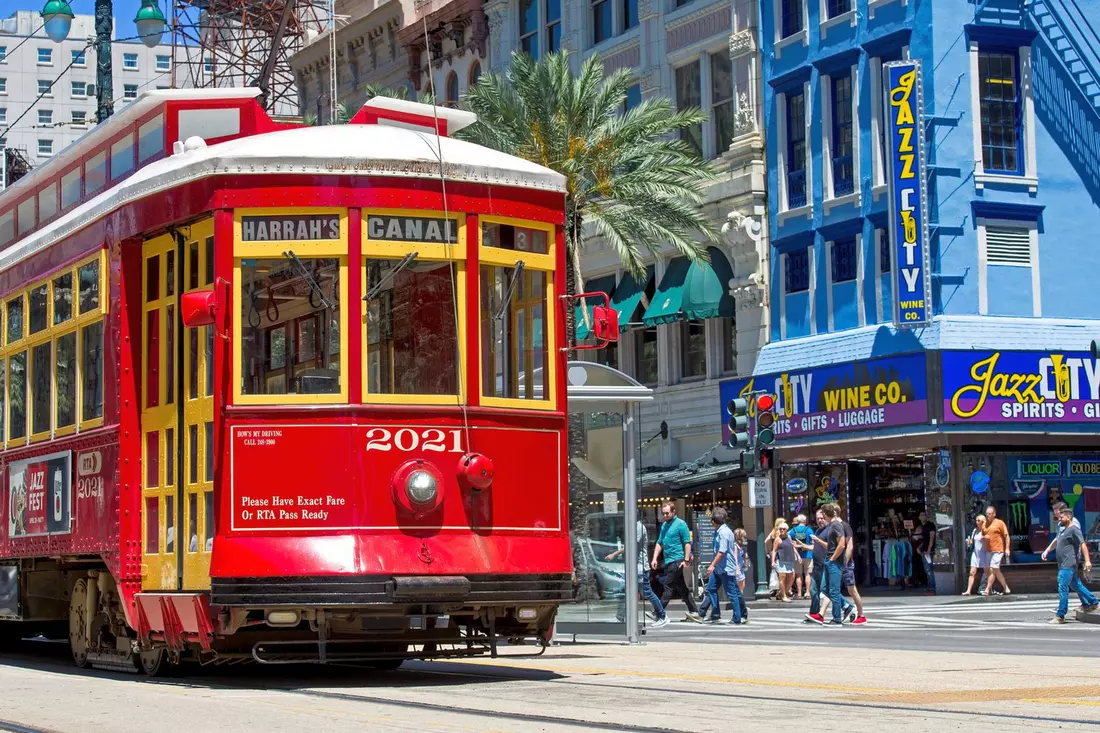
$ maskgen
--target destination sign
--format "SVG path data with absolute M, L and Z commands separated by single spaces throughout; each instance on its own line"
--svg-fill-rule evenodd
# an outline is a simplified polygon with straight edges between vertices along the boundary
M 322 214 L 241 216 L 241 242 L 303 241 L 316 240 L 340 240 L 340 213 Z
M 395 241 L 444 244 L 457 242 L 458 221 L 454 218 L 401 216 L 370 214 L 367 218 L 367 231 L 368 239 L 378 241 Z

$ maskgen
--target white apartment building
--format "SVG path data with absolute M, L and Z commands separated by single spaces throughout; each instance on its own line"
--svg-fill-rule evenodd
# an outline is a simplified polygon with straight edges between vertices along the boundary
M 45 36 L 39 12 L 18 11 L 0 22 L 0 145 L 19 149 L 32 164 L 37 165 L 77 139 L 96 123 L 96 64 L 94 15 L 77 15 L 74 19 L 68 37 L 58 44 Z M 114 105 L 117 110 L 146 90 L 169 88 L 171 84 L 172 46 L 163 44 L 151 49 L 136 40 L 115 42 L 112 49 Z M 178 56 L 186 52 L 182 49 L 177 49 Z

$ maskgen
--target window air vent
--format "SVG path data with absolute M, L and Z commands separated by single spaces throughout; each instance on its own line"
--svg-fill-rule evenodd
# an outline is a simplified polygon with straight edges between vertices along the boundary
M 987 263 L 991 265 L 1031 266 L 1031 241 L 1029 229 L 990 226 L 986 228 L 986 239 Z

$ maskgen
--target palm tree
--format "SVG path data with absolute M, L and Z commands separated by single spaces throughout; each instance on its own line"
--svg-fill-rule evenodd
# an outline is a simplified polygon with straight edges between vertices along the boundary
M 680 132 L 702 124 L 707 115 L 698 109 L 677 110 L 668 98 L 650 98 L 624 113 L 631 72 L 622 69 L 607 76 L 597 55 L 591 55 L 574 75 L 567 53 L 550 54 L 536 61 L 523 52 L 514 52 L 508 69 L 502 74 L 484 74 L 463 99 L 479 120 L 456 136 L 528 159 L 563 174 L 566 179 L 566 239 L 570 265 L 566 273 L 566 292 L 574 296 L 582 284 L 580 263 L 585 234 L 596 234 L 593 240 L 611 246 L 626 269 L 638 276 L 644 271 L 646 258 L 656 258 L 658 246 L 665 243 L 693 261 L 706 259 L 706 243 L 718 241 L 720 233 L 715 223 L 701 211 L 704 187 L 718 175 L 680 136 Z M 570 530 L 574 540 L 574 565 L 583 584 L 577 599 L 582 601 L 594 591 L 586 557 L 576 539 L 587 537 L 588 487 L 586 476 L 570 461 Z M 570 414 L 570 457 L 586 455 L 583 415 Z M 567 333 L 574 333 L 574 308 L 567 309 Z

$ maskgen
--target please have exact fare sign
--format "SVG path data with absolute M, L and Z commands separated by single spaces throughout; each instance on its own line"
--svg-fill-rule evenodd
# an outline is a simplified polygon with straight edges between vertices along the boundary
M 929 274 L 930 260 L 926 227 L 927 203 L 922 111 L 923 107 L 921 66 L 919 61 L 902 61 L 884 65 L 888 155 L 890 162 L 890 233 L 892 245 L 893 307 L 894 324 L 899 328 L 927 325 L 932 319 L 931 283 Z

